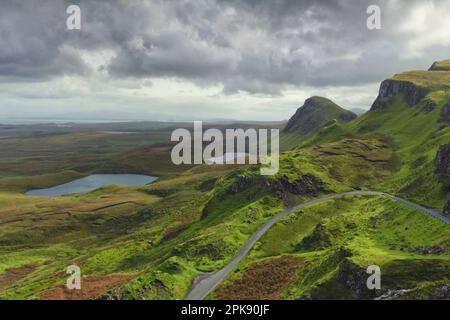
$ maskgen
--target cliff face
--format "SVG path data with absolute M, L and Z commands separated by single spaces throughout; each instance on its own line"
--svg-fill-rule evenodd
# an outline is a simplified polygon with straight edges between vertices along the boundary
M 420 87 L 410 82 L 388 79 L 389 80 L 384 80 L 381 84 L 378 96 L 372 105 L 371 110 L 374 110 L 386 107 L 386 102 L 396 95 L 400 94 L 404 94 L 404 98 L 407 104 L 411 106 L 418 104 L 429 92 L 429 89 Z
M 450 185 L 450 142 L 449 144 L 441 145 L 436 155 L 435 162 L 436 169 L 443 182 L 447 185 Z
M 444 183 L 447 189 L 450 188 L 450 144 L 447 144 L 440 146 L 435 159 L 435 164 L 437 172 Z M 450 193 L 448 199 L 448 200 L 443 209 L 443 213 L 450 216 Z

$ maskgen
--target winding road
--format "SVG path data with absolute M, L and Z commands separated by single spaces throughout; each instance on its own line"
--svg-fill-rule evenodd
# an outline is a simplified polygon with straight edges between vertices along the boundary
M 413 203 L 399 197 L 382 192 L 370 191 L 354 191 L 337 194 L 334 194 L 310 200 L 289 209 L 282 211 L 266 222 L 253 234 L 244 247 L 224 268 L 210 275 L 204 275 L 199 277 L 195 280 L 191 289 L 184 299 L 189 300 L 201 300 L 216 288 L 251 250 L 254 245 L 272 226 L 283 218 L 297 211 L 302 208 L 318 203 L 341 197 L 359 195 L 369 195 L 384 196 L 431 216 L 450 226 L 450 219 L 444 216 L 440 212 Z

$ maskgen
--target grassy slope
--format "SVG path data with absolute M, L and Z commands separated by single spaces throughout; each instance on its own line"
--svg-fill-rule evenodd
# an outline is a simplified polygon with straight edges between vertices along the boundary
M 175 244 L 174 240 L 181 231 L 192 222 L 199 219 L 203 203 L 207 200 L 208 192 L 201 184 L 223 174 L 225 168 L 221 167 L 215 169 L 211 168 L 148 186 L 139 188 L 106 187 L 90 193 L 64 197 L 49 198 L 31 197 L 9 194 L 0 194 L 0 243 L 0 274 L 6 270 L 32 264 L 36 269 L 7 288 L 0 288 L 0 298 L 36 298 L 42 296 L 48 288 L 62 285 L 66 278 L 63 270 L 72 263 L 79 265 L 88 283 L 89 278 L 121 274 L 137 276 L 142 272 L 160 265 L 169 256 Z M 185 285 L 189 285 L 189 277 Z M 105 287 L 103 291 L 110 289 Z
M 448 283 L 450 260 L 448 253 L 450 246 L 450 228 L 434 219 L 386 199 L 378 197 L 363 197 L 359 196 L 335 200 L 309 207 L 287 217 L 271 229 L 258 243 L 255 248 L 229 278 L 209 297 L 251 299 L 265 297 L 288 299 L 297 299 L 302 297 L 339 299 L 344 298 L 370 298 L 375 294 L 367 290 L 357 293 L 356 288 L 364 288 L 366 276 L 356 277 L 359 269 L 364 276 L 366 267 L 375 264 L 381 266 L 383 291 L 390 289 L 417 289 L 414 293 L 416 298 L 429 298 L 430 288 L 437 288 Z M 297 258 L 291 268 L 296 273 L 280 287 L 272 287 L 272 277 L 278 278 L 277 272 L 272 272 L 270 261 L 276 261 L 283 257 Z M 447 254 L 418 254 L 417 248 L 437 246 Z M 345 278 L 355 276 L 355 284 L 346 283 Z M 265 261 L 265 268 L 255 268 Z M 320 233 L 314 233 L 319 224 L 321 229 Z M 427 290 L 418 290 L 426 286 Z
M 287 150 L 298 144 L 298 143 L 314 133 L 321 127 L 328 128 L 332 127 L 338 123 L 341 123 L 341 116 L 348 116 L 346 117 L 356 116 L 352 112 L 342 108 L 329 99 L 315 96 L 308 99 L 309 103 L 314 105 L 305 105 L 298 110 L 304 109 L 303 110 L 301 118 L 297 119 L 295 124 L 291 126 L 288 131 L 284 131 L 280 138 L 280 145 L 282 150 Z M 312 127 L 311 124 L 315 124 Z
M 450 233 L 447 226 L 399 205 L 380 200 L 372 200 L 358 199 L 345 205 L 337 201 L 322 210 L 304 210 L 308 213 L 299 218 L 294 214 L 271 230 L 260 242 L 250 256 L 227 282 L 213 294 L 211 298 L 299 298 L 306 294 L 313 298 L 365 298 L 374 297 L 372 292 L 355 293 L 360 289 L 346 287 L 344 279 L 365 270 L 368 264 L 378 264 L 388 272 L 384 276 L 385 289 L 407 288 L 415 289 L 403 296 L 411 298 L 433 298 L 433 289 L 448 283 Z M 290 167 L 296 172 L 299 167 L 307 165 L 315 167 L 328 177 L 339 182 L 341 187 L 353 188 L 357 186 L 386 191 L 398 194 L 424 205 L 441 209 L 446 198 L 442 185 L 435 173 L 434 158 L 439 145 L 450 142 L 450 128 L 440 119 L 442 107 L 450 100 L 450 73 L 441 71 L 418 71 L 397 75 L 392 79 L 410 82 L 420 87 L 427 87 L 431 91 L 423 101 L 414 107 L 408 106 L 400 95 L 391 100 L 387 108 L 371 111 L 348 124 L 332 123 L 324 127 L 315 135 L 302 142 L 298 136 L 287 135 L 282 138 L 285 146 L 296 142 L 303 147 L 297 151 L 289 151 L 285 155 L 299 153 L 301 157 L 289 157 L 293 162 Z M 270 270 L 281 259 L 286 259 L 286 253 L 297 260 L 296 277 L 287 280 Z M 325 228 L 320 230 L 316 246 L 302 253 L 301 238 L 310 234 L 324 218 Z M 437 246 L 442 249 L 442 254 L 424 256 L 413 252 L 411 248 L 422 246 Z M 431 100 L 436 106 L 430 111 L 425 108 Z M 274 285 L 274 281 L 285 285 L 284 289 Z M 370 223 L 371 219 L 383 221 L 374 225 Z M 355 159 L 366 160 L 364 164 L 358 163 Z
M 434 63 L 430 69 L 433 70 L 450 71 L 450 60 L 444 60 L 442 61 L 438 61 Z
M 437 90 L 429 95 L 438 105 L 432 112 L 423 112 L 420 106 L 408 107 L 399 96 L 390 106 L 389 112 L 373 111 L 346 125 L 331 123 L 304 143 L 304 148 L 286 152 L 281 156 L 280 171 L 277 176 L 262 178 L 258 173 L 258 167 L 244 167 L 227 174 L 232 168 L 203 166 L 183 169 L 152 185 L 142 188 L 117 188 L 107 187 L 89 194 L 49 199 L 25 197 L 13 192 L 1 194 L 0 224 L 0 279 L 12 269 L 32 264 L 37 268 L 6 287 L 0 287 L 0 298 L 39 298 L 50 288 L 63 285 L 66 278 L 63 268 L 72 263 L 79 264 L 87 283 L 93 277 L 104 277 L 112 275 L 132 275 L 135 279 L 107 293 L 117 298 L 180 299 L 186 294 L 193 278 L 202 272 L 214 271 L 224 266 L 238 251 L 255 230 L 277 211 L 311 197 L 316 194 L 289 195 L 265 188 L 266 183 L 273 185 L 284 178 L 293 183 L 309 173 L 324 182 L 326 192 L 339 192 L 360 188 L 387 190 L 436 208 L 441 206 L 444 196 L 435 176 L 432 162 L 438 145 L 450 140 L 449 128 L 438 124 L 440 110 L 449 97 L 447 90 Z M 292 298 L 307 294 L 321 299 L 328 290 L 320 290 L 319 282 L 329 286 L 331 292 L 352 298 L 353 291 L 344 288 L 333 278 L 342 257 L 341 246 L 353 253 L 347 267 L 363 266 L 371 256 L 387 270 L 400 263 L 400 269 L 409 267 L 412 275 L 403 282 L 399 275 L 392 279 L 405 286 L 437 286 L 440 279 L 434 277 L 429 285 L 418 272 L 424 268 L 437 277 L 441 275 L 441 267 L 448 267 L 448 254 L 430 258 L 432 265 L 425 265 L 428 258 L 404 250 L 411 247 L 438 245 L 447 250 L 449 235 L 432 220 L 392 203 L 377 199 L 358 198 L 354 201 L 336 201 L 333 206 L 311 211 L 292 232 L 271 230 L 267 237 L 274 233 L 273 246 L 263 239 L 261 247 L 252 253 L 247 263 L 285 254 L 293 255 L 295 259 L 275 261 L 275 265 L 298 263 L 298 272 L 277 278 L 286 288 L 275 285 L 275 294 L 280 297 Z M 161 173 L 171 171 L 166 165 L 167 149 L 157 152 L 137 147 L 135 152 L 114 153 L 114 159 L 103 166 L 109 170 L 151 170 L 143 162 L 155 154 Z M 309 235 L 323 217 L 326 228 L 336 233 L 323 249 L 292 251 L 292 244 L 298 244 L 302 235 Z M 230 187 L 238 176 L 248 176 L 255 183 L 237 193 L 229 193 Z M 22 191 L 29 185 L 25 173 L 11 191 Z M 383 216 L 391 216 L 373 228 L 368 220 L 373 215 Z M 60 163 L 51 164 L 53 173 L 74 169 L 60 167 Z M 255 266 L 251 274 L 257 274 L 272 263 Z M 45 186 L 48 176 L 44 176 L 32 185 Z M 13 180 L 0 180 L 7 189 Z M 20 168 L 20 162 L 14 162 L 11 168 Z M 417 290 L 421 296 L 428 290 Z M 105 285 L 102 292 L 112 289 Z M 206 207 L 208 215 L 202 219 Z M 29 153 L 27 163 L 33 159 Z
M 350 123 L 329 132 L 321 133 L 312 138 L 303 145 L 310 146 L 338 140 L 347 137 L 360 137 L 364 138 L 375 137 L 383 137 L 395 150 L 395 157 L 392 164 L 400 169 L 383 181 L 374 185 L 372 188 L 399 194 L 415 201 L 434 208 L 442 209 L 445 199 L 445 195 L 442 184 L 435 173 L 434 160 L 439 145 L 450 142 L 450 127 L 440 122 L 441 109 L 445 103 L 450 100 L 450 91 L 438 90 L 430 93 L 418 106 L 410 107 L 404 102 L 401 96 L 396 97 L 387 108 L 380 110 L 373 110 Z M 437 105 L 432 111 L 424 111 L 423 108 L 428 100 L 434 101 Z

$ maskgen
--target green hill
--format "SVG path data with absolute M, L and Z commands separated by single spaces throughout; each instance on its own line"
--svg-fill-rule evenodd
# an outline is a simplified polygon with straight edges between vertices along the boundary
M 429 69 L 429 71 L 450 71 L 450 60 L 445 60 L 441 61 L 438 61 L 434 62 L 432 66 Z
M 448 120 L 450 101 L 450 71 L 414 71 L 396 75 L 381 84 L 379 94 L 370 111 L 350 123 L 337 125 L 330 130 L 319 132 L 305 142 L 300 142 L 299 146 L 308 147 L 337 141 L 350 137 L 358 137 L 362 139 L 381 137 L 386 140 L 395 151 L 391 164 L 397 167 L 394 173 L 382 182 L 374 187 L 398 194 L 432 207 L 442 209 L 446 200 L 446 192 L 443 179 L 438 175 L 435 160 L 439 148 L 450 141 L 450 129 Z
M 450 129 L 448 120 L 450 100 L 449 71 L 407 71 L 381 83 L 379 95 L 370 111 L 357 118 L 326 99 L 315 97 L 307 100 L 290 121 L 282 137 L 287 150 L 280 155 L 280 171 L 274 176 L 260 176 L 260 166 L 191 166 L 175 172 L 165 165 L 169 150 L 165 148 L 143 152 L 125 152 L 106 165 L 109 171 L 131 165 L 138 173 L 151 155 L 160 159 L 158 168 L 163 179 L 144 187 L 105 187 L 91 193 L 55 198 L 27 197 L 19 193 L 28 178 L 24 175 L 13 190 L 0 193 L 0 299 L 71 298 L 154 299 L 183 299 L 197 275 L 220 270 L 239 252 L 255 231 L 281 210 L 322 195 L 361 189 L 378 190 L 398 195 L 425 206 L 441 210 L 447 202 L 450 156 Z M 450 228 L 435 219 L 385 198 L 376 196 L 353 196 L 314 205 L 293 213 L 275 225 L 259 240 L 250 253 L 209 298 L 226 299 L 371 299 L 377 297 L 396 299 L 448 299 L 450 260 Z M 81 267 L 83 278 L 83 289 L 74 295 L 63 288 L 66 280 L 65 268 L 72 263 Z M 382 290 L 368 291 L 365 286 L 366 267 L 375 264 L 381 267 Z
M 315 96 L 307 99 L 302 107 L 298 108 L 294 115 L 289 120 L 283 131 L 281 143 L 283 148 L 287 148 L 297 141 L 315 133 L 324 126 L 329 128 L 333 126 L 337 123 L 343 123 L 348 122 L 356 118 L 358 116 L 352 112 L 342 108 L 329 99 Z
M 447 226 L 400 205 L 375 197 L 356 197 L 314 206 L 292 214 L 269 231 L 241 265 L 210 297 L 220 299 L 259 299 L 263 298 L 282 299 L 369 299 L 382 296 L 388 299 L 448 299 L 450 260 L 450 230 Z M 306 197 L 313 191 L 317 193 L 338 192 L 342 190 L 364 188 L 389 192 L 440 210 L 450 210 L 450 202 L 446 204 L 450 173 L 450 129 L 447 118 L 450 101 L 450 71 L 413 71 L 396 75 L 381 84 L 379 94 L 370 111 L 350 123 L 337 123 L 330 128 L 320 130 L 305 140 L 298 139 L 295 149 L 283 153 L 279 175 L 270 179 L 306 186 L 305 175 L 309 175 L 309 188 L 298 189 L 297 196 Z M 382 273 L 383 291 L 374 292 L 365 288 L 366 268 L 373 263 L 381 267 Z M 252 194 L 265 190 L 259 186 L 252 190 L 254 183 L 241 191 Z M 284 201 L 289 198 L 285 195 L 296 188 L 284 192 Z M 290 265 L 285 271 L 279 265 Z M 242 175 L 251 180 L 248 172 Z M 446 63 L 434 63 L 440 67 Z M 268 183 L 255 184 L 262 186 Z

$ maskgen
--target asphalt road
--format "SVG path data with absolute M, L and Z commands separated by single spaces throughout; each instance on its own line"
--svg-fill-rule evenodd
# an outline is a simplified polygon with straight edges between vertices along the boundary
M 334 194 L 323 197 L 310 200 L 289 209 L 282 211 L 266 222 L 253 234 L 244 247 L 224 268 L 210 275 L 203 275 L 196 280 L 185 298 L 187 300 L 201 300 L 205 297 L 217 287 L 250 251 L 254 245 L 272 226 L 283 218 L 297 211 L 302 208 L 318 203 L 337 198 L 354 195 L 373 195 L 384 196 L 431 216 L 450 226 L 450 219 L 444 216 L 438 211 L 421 206 L 395 196 L 383 192 L 369 191 L 354 191 L 337 194 Z

